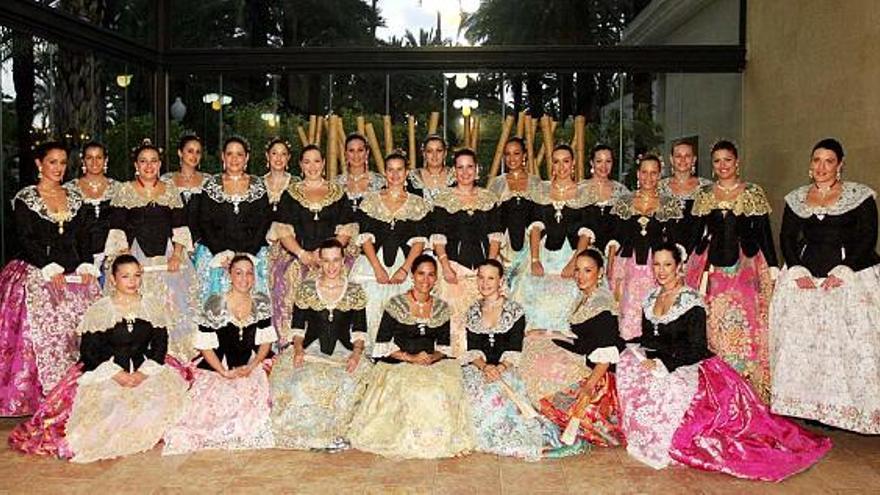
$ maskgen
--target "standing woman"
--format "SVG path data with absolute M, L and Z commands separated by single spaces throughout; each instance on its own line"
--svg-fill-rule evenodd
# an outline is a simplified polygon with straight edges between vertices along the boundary
M 146 138 L 132 153 L 136 179 L 120 186 L 111 203 L 112 208 L 104 251 L 105 256 L 113 257 L 125 252 L 134 255 L 145 268 L 143 291 L 164 305 L 168 321 L 168 353 L 184 362 L 193 356 L 193 339 L 196 329 L 194 312 L 198 306 L 196 295 L 198 283 L 194 268 L 187 254 L 193 252 L 193 240 L 186 222 L 184 206 L 179 192 L 172 183 L 159 180 L 161 165 L 161 151 Z
M 73 190 L 81 196 L 85 205 L 82 228 L 88 233 L 89 241 L 83 256 L 94 256 L 102 254 L 109 227 L 109 218 L 110 202 L 119 187 L 120 183 L 106 176 L 108 163 L 106 148 L 101 142 L 89 142 L 82 146 L 82 176 L 65 184 L 66 188 Z M 96 258 L 95 263 L 98 267 L 101 263 Z
M 432 208 L 425 200 L 404 190 L 407 173 L 405 156 L 398 151 L 385 157 L 385 177 L 387 185 L 384 190 L 367 194 L 361 204 L 359 219 L 360 233 L 357 241 L 362 250 L 362 255 L 355 262 L 351 275 L 352 280 L 362 285 L 370 296 L 367 302 L 367 314 L 370 342 L 374 341 L 382 313 L 382 307 L 389 298 L 408 289 L 408 275 L 414 259 L 421 254 L 432 231 L 427 218 Z
M 292 281 L 288 280 L 286 276 L 294 257 L 279 244 L 272 241 L 269 247 L 269 286 L 271 290 L 270 296 L 273 306 L 273 326 L 285 335 L 289 334 L 290 320 L 292 313 L 293 293 Z M 291 156 L 291 146 L 287 141 L 279 137 L 275 137 L 266 144 L 266 160 L 268 172 L 263 176 L 273 217 L 277 215 L 278 209 L 292 182 L 300 179 L 292 176 L 288 171 L 288 166 Z
M 367 294 L 361 286 L 349 281 L 345 272 L 343 246 L 336 239 L 328 239 L 321 244 L 318 250 L 321 266 L 318 278 L 305 281 L 298 286 L 293 321 L 293 345 L 278 357 L 271 379 L 273 404 L 272 425 L 277 448 L 342 450 L 348 447 L 347 432 L 354 410 L 363 395 L 370 366 L 369 360 L 363 357 L 366 341 L 366 314 Z
M 590 444 L 606 447 L 623 445 L 626 441 L 620 427 L 620 409 L 614 372 L 623 343 L 619 336 L 617 313 L 617 304 L 609 290 L 601 283 L 604 276 L 604 262 L 602 254 L 594 248 L 589 248 L 577 254 L 574 277 L 576 285 L 580 291 L 580 298 L 570 312 L 569 320 L 571 333 L 576 337 L 571 341 L 553 339 L 554 343 L 582 359 L 590 369 L 587 375 L 576 383 L 540 400 L 541 412 L 563 430 L 574 428 L 576 437 Z
M 833 426 L 867 434 L 880 434 L 880 278 L 880 258 L 874 249 L 878 233 L 876 193 L 864 184 L 841 180 L 844 164 L 844 149 L 836 139 L 823 139 L 813 147 L 809 172 L 812 182 L 786 195 L 780 242 L 786 265 L 778 279 L 772 301 L 770 318 L 772 377 L 772 409 L 777 413 L 816 420 Z
M 730 141 L 720 141 L 712 147 L 712 161 L 716 184 L 698 192 L 691 212 L 700 236 L 687 269 L 687 282 L 693 289 L 701 289 L 705 280 L 705 298 L 708 316 L 707 338 L 710 350 L 723 359 L 749 381 L 762 400 L 769 403 L 770 393 L 769 341 L 768 322 L 769 308 L 773 287 L 771 272 L 778 272 L 776 255 L 770 225 L 770 205 L 761 186 L 740 180 L 737 148 Z
M 255 281 L 254 264 L 249 255 L 238 254 L 232 258 L 229 267 L 231 287 L 227 293 L 212 295 L 202 310 L 195 345 L 201 354 L 189 393 L 190 400 L 180 421 L 165 434 L 163 455 L 180 454 L 206 449 L 228 449 L 232 450 L 270 448 L 274 445 L 270 424 L 270 392 L 268 378 L 270 347 L 278 338 L 271 321 L 272 307 L 268 295 L 253 292 Z
M 434 458 L 453 457 L 473 448 L 473 433 L 467 398 L 462 383 L 462 372 L 459 363 L 450 358 L 450 307 L 432 294 L 437 277 L 437 264 L 433 257 L 423 254 L 415 259 L 412 268 L 412 289 L 387 301 L 372 357 L 382 360 L 373 370 L 369 387 L 351 423 L 349 437 L 353 448 L 389 457 L 408 458 Z
M 620 331 L 622 339 L 629 340 L 641 335 L 641 303 L 656 283 L 651 272 L 651 254 L 661 243 L 670 242 L 686 245 L 689 239 L 682 221 L 684 215 L 682 202 L 677 198 L 659 193 L 657 189 L 662 164 L 657 156 L 648 154 L 640 159 L 637 173 L 639 188 L 634 194 L 617 200 L 611 212 L 617 217 L 614 236 L 608 243 L 609 261 L 609 281 L 616 298 L 620 304 Z
M 295 311 L 293 297 L 300 282 L 308 278 L 316 277 L 320 262 L 318 249 L 323 241 L 335 237 L 344 246 L 358 234 L 353 212 L 341 186 L 325 179 L 325 163 L 319 147 L 307 144 L 300 153 L 300 168 L 303 174 L 303 180 L 292 183 L 287 194 L 283 195 L 267 238 L 271 242 L 278 242 L 295 257 L 282 278 L 287 285 L 282 309 Z M 291 342 L 289 320 L 285 320 L 283 327 L 279 328 L 282 344 Z M 347 255 L 345 266 L 350 269 L 355 259 Z
M 438 288 L 438 296 L 450 303 L 452 315 L 452 355 L 458 357 L 463 353 L 465 346 L 464 318 L 467 310 L 477 298 L 475 267 L 486 258 L 497 259 L 503 238 L 496 208 L 497 198 L 493 193 L 476 185 L 479 175 L 475 152 L 465 148 L 456 151 L 453 157 L 456 185 L 442 191 L 435 197 L 432 218 L 433 233 L 430 239 L 441 268 L 443 278 Z
M 455 183 L 455 177 L 454 170 L 446 166 L 447 145 L 444 139 L 439 135 L 431 134 L 422 142 L 423 164 L 422 168 L 409 171 L 407 178 L 407 191 L 420 196 L 431 204 L 438 194 Z
M 69 368 L 64 377 L 51 392 L 32 418 L 16 427 L 10 435 L 9 444 L 13 449 L 32 455 L 53 456 L 79 463 L 84 463 L 134 454 L 152 449 L 165 433 L 183 414 L 187 403 L 187 383 L 175 369 L 165 364 L 167 343 L 167 322 L 162 302 L 140 294 L 142 267 L 132 255 L 124 254 L 115 258 L 109 271 L 116 291 L 100 299 L 87 310 L 76 330 L 81 338 L 79 362 Z
M 185 134 L 179 139 L 177 149 L 180 169 L 176 172 L 167 172 L 161 176 L 161 180 L 172 183 L 179 191 L 184 205 L 185 217 L 194 242 L 200 242 L 200 235 L 198 229 L 198 199 L 209 176 L 209 175 L 198 171 L 203 152 L 203 145 L 201 139 L 196 134 Z
M 587 205 L 584 213 L 586 221 L 595 235 L 592 245 L 604 253 L 607 259 L 611 259 L 607 247 L 609 242 L 613 237 L 617 218 L 611 212 L 613 206 L 617 200 L 630 194 L 629 190 L 621 183 L 610 178 L 614 165 L 613 151 L 608 145 L 598 144 L 591 150 L 590 167 L 590 178 L 584 181 L 584 187 Z
M 385 185 L 385 179 L 378 173 L 369 170 L 369 159 L 370 148 L 365 137 L 360 134 L 352 133 L 347 136 L 344 144 L 346 169 L 344 173 L 336 177 L 336 183 L 343 188 L 353 212 L 357 212 L 365 194 L 382 189 Z
M 527 259 L 529 255 L 526 242 L 527 229 L 535 207 L 532 197 L 541 185 L 540 175 L 528 174 L 525 157 L 526 147 L 524 140 L 519 137 L 512 137 L 505 143 L 504 152 L 505 173 L 491 180 L 487 188 L 500 198 L 498 207 L 500 225 L 504 229 L 505 239 L 502 247 L 501 258 L 506 266 L 507 278 L 511 292 L 516 292 L 516 286 L 529 264 Z
M 77 340 L 75 329 L 86 309 L 100 295 L 96 278 L 99 273 L 88 253 L 90 238 L 83 226 L 85 215 L 92 214 L 84 205 L 83 199 L 76 191 L 61 187 L 68 161 L 67 152 L 61 143 L 47 142 L 40 145 L 35 152 L 35 161 L 39 176 L 38 185 L 25 187 L 16 194 L 12 202 L 17 238 L 21 246 L 20 254 L 5 266 L 0 275 L 0 416 L 22 416 L 34 413 L 48 391 L 54 387 L 77 358 Z
M 237 253 L 247 253 L 256 257 L 255 270 L 255 291 L 265 294 L 269 293 L 268 243 L 266 238 L 271 221 L 269 200 L 265 184 L 261 177 L 246 173 L 250 150 L 247 142 L 242 138 L 233 136 L 226 139 L 222 148 L 224 172 L 207 179 L 199 201 L 198 218 L 201 241 L 195 252 L 195 262 L 201 283 L 200 304 L 205 303 L 211 295 L 228 292 L 230 285 L 227 268 L 230 259 Z
M 664 242 L 653 249 L 653 272 L 658 284 L 643 302 L 643 331 L 639 340 L 640 346 L 629 347 L 621 354 L 617 376 L 622 413 L 622 427 L 627 439 L 627 453 L 655 469 L 662 469 L 674 461 L 706 471 L 722 472 L 740 478 L 777 482 L 809 468 L 830 450 L 832 441 L 805 430 L 790 420 L 774 415 L 736 371 L 708 350 L 706 338 L 706 313 L 700 294 L 683 283 L 684 248 Z
M 673 142 L 670 157 L 672 165 L 672 176 L 661 179 L 658 188 L 660 193 L 669 196 L 673 196 L 683 201 L 685 216 L 690 220 L 690 213 L 696 197 L 703 188 L 712 184 L 709 180 L 696 175 L 696 165 L 697 161 L 696 150 L 693 143 L 686 139 L 680 139 Z

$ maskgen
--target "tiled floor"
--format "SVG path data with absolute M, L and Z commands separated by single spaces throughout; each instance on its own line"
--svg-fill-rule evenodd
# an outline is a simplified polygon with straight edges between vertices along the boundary
M 830 431 L 835 444 L 833 451 L 815 467 L 780 484 L 741 481 L 725 475 L 682 468 L 655 471 L 630 459 L 622 449 L 601 449 L 580 457 L 531 463 L 479 454 L 458 459 L 438 461 L 394 461 L 355 451 L 333 454 L 287 451 L 205 452 L 184 456 L 162 457 L 157 450 L 127 458 L 76 466 L 59 460 L 28 457 L 10 451 L 4 441 L 0 451 L 0 491 L 12 493 L 86 493 L 92 495 L 108 495 L 120 493 L 260 493 L 331 493 L 336 495 L 365 494 L 466 494 L 471 495 L 569 493 L 585 494 L 602 493 L 707 493 L 753 494 L 768 493 L 880 493 L 880 438 Z M 0 434 L 5 438 L 17 421 L 0 419 Z

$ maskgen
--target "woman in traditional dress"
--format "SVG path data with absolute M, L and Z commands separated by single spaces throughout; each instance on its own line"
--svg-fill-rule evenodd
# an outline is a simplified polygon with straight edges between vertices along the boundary
M 344 144 L 345 154 L 345 172 L 337 176 L 335 180 L 338 185 L 342 187 L 350 204 L 352 211 L 357 212 L 365 194 L 382 189 L 385 185 L 385 179 L 381 174 L 369 170 L 369 160 L 370 148 L 365 137 L 361 134 L 353 133 L 347 136 Z
M 303 174 L 303 180 L 295 182 L 288 188 L 288 194 L 283 195 L 267 238 L 271 243 L 278 242 L 296 258 L 291 261 L 283 275 L 284 290 L 279 290 L 279 285 L 275 286 L 275 303 L 278 308 L 278 299 L 282 299 L 281 306 L 286 315 L 295 310 L 293 297 L 301 280 L 316 277 L 320 263 L 318 248 L 323 241 L 334 237 L 346 246 L 358 232 L 355 216 L 341 186 L 325 179 L 325 163 L 319 147 L 309 144 L 300 152 L 300 168 Z M 279 331 L 282 345 L 291 342 L 290 319 L 283 321 Z M 346 254 L 346 269 L 354 264 L 354 258 Z
M 363 357 L 366 340 L 366 313 L 367 295 L 361 286 L 349 281 L 345 272 L 343 246 L 335 239 L 328 239 L 317 248 L 321 265 L 319 277 L 301 283 L 297 289 L 295 310 L 293 317 L 293 345 L 279 356 L 271 378 L 273 403 L 272 423 L 276 444 L 280 448 L 341 450 L 348 448 L 347 431 L 356 406 L 363 395 L 370 366 L 369 360 Z
M 670 157 L 672 165 L 671 176 L 661 179 L 658 188 L 659 192 L 664 195 L 677 197 L 684 203 L 684 214 L 687 221 L 691 220 L 691 210 L 696 197 L 701 190 L 708 186 L 712 185 L 712 181 L 698 176 L 696 172 L 697 155 L 695 146 L 689 139 L 680 139 L 673 142 Z
M 293 289 L 291 281 L 287 279 L 288 270 L 295 257 L 278 243 L 272 242 L 269 247 L 269 285 L 271 289 L 270 298 L 273 304 L 273 325 L 282 335 L 289 336 L 290 321 L 292 314 L 292 305 Z M 277 215 L 278 208 L 292 183 L 301 178 L 292 176 L 288 171 L 288 166 L 291 156 L 291 146 L 287 141 L 279 137 L 275 137 L 267 143 L 265 154 L 268 172 L 263 177 L 271 207 L 272 215 Z
M 617 375 L 617 384 L 623 416 L 621 424 L 627 440 L 627 453 L 657 470 L 675 461 L 702 470 L 723 472 L 741 478 L 768 481 L 778 481 L 813 466 L 831 447 L 830 440 L 807 431 L 789 420 L 774 415 L 736 371 L 708 349 L 706 338 L 706 314 L 700 294 L 686 285 L 683 278 L 684 247 L 664 242 L 653 249 L 653 271 L 659 286 L 651 291 L 643 303 L 643 331 L 638 346 L 629 348 L 621 354 Z
M 79 363 L 71 367 L 32 418 L 16 427 L 10 435 L 9 442 L 13 449 L 29 454 L 57 457 L 83 463 L 133 454 L 151 449 L 183 414 L 187 404 L 187 383 L 178 371 L 165 363 L 167 343 L 167 323 L 163 302 L 139 294 L 143 269 L 133 256 L 125 254 L 113 259 L 111 274 L 116 289 L 112 295 L 101 298 L 88 309 L 77 329 L 81 338 Z
M 769 402 L 770 384 L 768 319 L 773 285 L 772 279 L 778 270 L 769 217 L 771 210 L 766 195 L 760 186 L 740 180 L 737 148 L 730 141 L 720 141 L 712 147 L 712 160 L 716 184 L 698 192 L 691 213 L 697 232 L 700 236 L 686 270 L 688 285 L 705 293 L 708 317 L 707 333 L 709 349 L 733 367 L 749 382 L 764 402 Z
M 196 134 L 185 134 L 178 140 L 177 153 L 179 160 L 179 170 L 175 172 L 167 172 L 161 176 L 161 180 L 172 183 L 180 193 L 182 201 L 184 205 L 185 217 L 194 242 L 200 242 L 200 234 L 198 228 L 198 200 L 209 175 L 198 170 L 203 155 L 203 147 L 201 139 Z
M 880 257 L 875 250 L 878 232 L 876 193 L 864 184 L 841 180 L 844 163 L 844 149 L 836 139 L 823 139 L 813 147 L 809 172 L 812 182 L 786 195 L 780 240 L 781 249 L 786 265 L 777 281 L 772 301 L 770 318 L 772 379 L 772 409 L 777 413 L 816 420 L 833 426 L 867 434 L 880 434 L 880 263 Z
M 532 197 L 542 184 L 539 174 L 528 174 L 525 157 L 526 147 L 524 140 L 519 137 L 512 137 L 504 144 L 504 155 L 505 173 L 492 179 L 487 188 L 499 198 L 498 208 L 500 224 L 504 230 L 505 238 L 502 246 L 501 257 L 506 267 L 507 279 L 512 294 L 516 292 L 518 283 L 529 266 L 528 260 L 529 254 L 527 247 L 527 228 L 531 220 L 535 206 Z
M 591 150 L 590 167 L 590 178 L 584 181 L 583 194 L 587 197 L 584 215 L 589 228 L 593 231 L 594 237 L 591 245 L 603 252 L 609 260 L 607 247 L 609 242 L 613 237 L 617 218 L 611 212 L 613 206 L 617 200 L 630 194 L 626 186 L 619 182 L 610 178 L 614 165 L 613 151 L 608 145 L 598 144 Z
M 671 242 L 686 245 L 691 238 L 689 226 L 681 223 L 684 216 L 682 200 L 658 192 L 657 185 L 660 177 L 661 163 L 657 156 L 648 154 L 640 159 L 637 173 L 639 188 L 634 194 L 617 200 L 611 212 L 617 217 L 613 239 L 608 242 L 609 262 L 609 283 L 620 305 L 620 334 L 626 341 L 641 335 L 641 303 L 656 283 L 651 271 L 651 253 L 660 243 Z
M 466 343 L 464 325 L 465 314 L 477 296 L 475 267 L 486 258 L 497 258 L 503 241 L 502 228 L 498 219 L 497 196 L 475 184 L 479 174 L 475 152 L 466 148 L 456 151 L 453 158 L 456 185 L 436 194 L 431 220 L 433 233 L 430 240 L 441 267 L 442 279 L 438 287 L 438 296 L 449 304 L 451 309 L 452 356 L 459 357 L 464 351 Z
M 446 162 L 447 148 L 445 140 L 440 135 L 432 134 L 425 139 L 422 144 L 423 164 L 421 168 L 410 170 L 407 177 L 407 191 L 422 197 L 431 204 L 438 193 L 455 184 L 455 174 L 453 168 L 447 167 Z
M 525 386 L 516 369 L 521 354 L 526 322 L 523 307 L 500 294 L 503 283 L 503 266 L 498 260 L 485 260 L 477 266 L 477 284 L 481 299 L 469 308 L 466 319 L 467 337 L 467 350 L 462 361 L 470 365 L 463 367 L 464 385 L 470 404 L 471 417 L 474 426 L 476 450 L 484 452 L 535 460 L 541 458 L 544 450 L 543 426 L 539 418 L 528 415 L 533 410 L 526 397 Z M 516 401 L 521 401 L 523 409 L 518 408 Z
M 246 173 L 250 150 L 247 142 L 242 138 L 233 136 L 226 139 L 223 146 L 223 173 L 212 177 L 206 181 L 198 203 L 198 220 L 201 239 L 195 254 L 195 262 L 201 283 L 200 303 L 204 304 L 213 295 L 227 292 L 229 288 L 228 263 L 236 253 L 246 253 L 255 256 L 255 291 L 265 294 L 269 293 L 269 276 L 267 235 L 272 219 L 267 191 L 262 177 Z
M 351 279 L 361 285 L 370 296 L 367 302 L 367 311 L 369 342 L 373 342 L 380 322 L 384 302 L 409 288 L 408 275 L 413 261 L 424 249 L 431 231 L 428 216 L 432 208 L 423 198 L 405 191 L 406 171 L 406 158 L 402 153 L 394 152 L 385 157 L 385 178 L 387 186 L 383 191 L 367 193 L 360 206 L 358 243 L 363 252 L 352 268 Z
M 121 183 L 106 176 L 108 160 L 105 146 L 101 143 L 92 141 L 83 145 L 81 158 L 82 162 L 82 176 L 65 184 L 65 188 L 72 189 L 81 196 L 88 213 L 83 215 L 82 229 L 88 233 L 90 241 L 82 255 L 95 257 L 94 264 L 100 267 L 103 261 L 101 256 L 109 229 L 110 203 Z
M 122 253 L 132 253 L 144 267 L 143 284 L 145 293 L 162 302 L 165 307 L 168 321 L 168 353 L 178 359 L 187 361 L 194 356 L 193 340 L 196 331 L 195 312 L 198 307 L 197 296 L 198 282 L 194 267 L 187 254 L 193 251 L 192 237 L 186 222 L 185 211 L 179 192 L 172 183 L 159 180 L 161 158 L 159 149 L 146 138 L 132 153 L 136 178 L 120 186 L 112 201 L 108 233 L 104 250 L 105 257 L 111 258 Z M 108 284 L 105 291 L 113 291 L 112 284 Z
M 437 275 L 437 263 L 430 255 L 422 254 L 414 261 L 412 271 L 412 290 L 391 298 L 386 305 L 372 357 L 383 360 L 373 368 L 368 389 L 354 416 L 349 431 L 349 438 L 353 448 L 390 457 L 415 458 L 443 458 L 461 454 L 474 447 L 473 434 L 468 401 L 462 383 L 462 369 L 456 361 L 446 358 L 450 356 L 450 307 L 432 294 Z
M 91 214 L 77 191 L 61 187 L 67 165 L 67 150 L 58 142 L 47 142 L 37 148 L 34 158 L 40 179 L 37 185 L 25 187 L 16 194 L 12 202 L 17 239 L 21 247 L 20 253 L 0 271 L 0 416 L 19 416 L 32 414 L 48 391 L 56 385 L 70 366 L 76 362 L 78 345 L 75 330 L 84 312 L 100 293 L 96 278 L 99 274 L 89 251 L 90 236 L 83 226 L 85 216 Z
M 232 258 L 229 267 L 231 287 L 227 293 L 213 295 L 204 306 L 195 343 L 201 354 L 189 393 L 190 400 L 180 421 L 165 434 L 163 455 L 179 454 L 206 449 L 227 449 L 232 450 L 270 448 L 274 445 L 270 424 L 270 390 L 268 378 L 270 347 L 278 338 L 271 321 L 272 307 L 267 295 L 253 292 L 255 282 L 254 263 L 249 255 L 238 254 Z
M 571 445 L 577 438 L 589 444 L 605 447 L 622 445 L 626 442 L 620 427 L 620 411 L 614 370 L 624 343 L 619 336 L 617 317 L 617 304 L 609 290 L 601 283 L 604 276 L 604 262 L 602 254 L 594 248 L 589 248 L 577 254 L 574 277 L 581 294 L 579 299 L 570 312 L 569 321 L 575 338 L 571 341 L 553 339 L 557 345 L 585 360 L 585 364 L 592 368 L 587 375 L 579 381 L 540 401 L 540 412 L 569 434 L 561 439 Z

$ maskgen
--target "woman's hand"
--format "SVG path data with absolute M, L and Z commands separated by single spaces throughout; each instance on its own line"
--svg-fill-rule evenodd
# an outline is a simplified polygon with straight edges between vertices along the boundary
M 293 355 L 293 363 L 295 368 L 299 368 L 303 367 L 305 361 L 304 356 L 305 355 L 303 350 L 294 350 Z
M 569 279 L 573 278 L 574 274 L 575 266 L 575 259 L 577 258 L 572 258 L 564 267 L 561 272 L 561 277 L 564 279 Z
M 256 364 L 248 364 L 248 365 L 240 367 L 235 370 L 237 373 L 238 377 L 243 378 L 249 377 L 255 368 Z
M 129 388 L 132 387 L 133 380 L 131 374 L 124 371 L 120 371 L 115 374 L 112 378 L 116 383 L 123 387 Z
M 80 275 L 81 283 L 86 286 L 90 285 L 96 280 L 94 276 L 86 273 L 87 274 L 82 274 Z
M 545 273 L 543 265 L 540 260 L 532 260 L 530 269 L 532 276 L 543 277 Z
M 433 364 L 434 360 L 432 355 L 423 351 L 418 354 L 413 356 L 413 360 L 411 362 L 415 364 L 426 366 Z
M 641 366 L 645 369 L 651 371 L 653 371 L 657 366 L 657 362 L 653 359 L 646 359 L 641 362 Z
M 238 374 L 236 370 L 222 369 L 219 373 L 223 378 L 230 379 L 230 380 L 238 378 Z
M 147 378 L 147 375 L 146 375 L 140 371 L 136 371 L 130 374 L 131 380 L 131 387 L 133 388 L 138 386 L 144 382 Z
M 396 270 L 390 280 L 391 284 L 399 285 L 405 282 L 407 278 L 407 270 L 402 267 Z
M 444 279 L 447 283 L 452 284 L 457 284 L 458 280 L 455 272 L 449 264 L 446 264 L 443 269 L 443 273 Z
M 66 283 L 65 275 L 62 273 L 54 275 L 51 279 L 51 284 L 57 289 L 62 289 L 65 287 Z
M 491 365 L 486 365 L 483 369 L 484 380 L 488 383 L 493 383 L 501 378 L 502 371 L 499 366 Z
M 347 373 L 352 374 L 354 373 L 358 366 L 360 361 L 362 352 L 359 350 L 354 350 L 347 360 L 346 369 Z
M 834 275 L 829 275 L 824 281 L 821 286 L 821 289 L 828 290 L 840 287 L 844 284 L 843 280 L 839 278 Z
M 179 255 L 173 253 L 168 257 L 167 262 L 167 272 L 178 272 L 180 268 L 181 262 Z
M 384 267 L 377 263 L 377 264 L 373 266 L 374 275 L 378 284 L 387 284 L 391 283 L 391 279 L 388 274 Z
M 796 284 L 798 288 L 807 290 L 810 289 L 816 289 L 816 286 L 811 277 L 807 276 L 804 276 L 796 279 Z

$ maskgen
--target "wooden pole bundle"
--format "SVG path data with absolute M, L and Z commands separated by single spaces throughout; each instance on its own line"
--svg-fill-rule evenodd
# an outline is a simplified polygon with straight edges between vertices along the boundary
M 439 112 L 431 112 L 429 117 L 429 121 L 427 131 L 427 133 L 429 136 L 437 133 L 437 129 L 439 124 L 440 114 Z
M 317 115 L 310 115 L 309 119 L 308 128 L 308 142 L 311 144 L 315 143 L 315 139 L 317 123 Z
M 535 134 L 534 121 L 530 116 L 524 116 L 524 122 L 526 145 L 526 162 L 528 166 L 529 173 L 534 174 L 538 172 L 535 161 L 534 154 L 534 147 L 533 142 Z
M 470 147 L 471 135 L 470 137 L 471 127 L 471 116 L 467 116 L 463 118 L 463 137 L 462 142 L 465 147 Z
M 314 143 L 315 145 L 320 147 L 322 139 L 322 134 L 325 125 L 324 120 L 324 116 L 317 116 L 316 129 Z
M 502 129 L 499 141 L 498 140 L 489 173 L 489 179 L 493 178 L 497 176 L 499 172 L 501 161 L 503 157 L 504 149 L 505 144 L 509 138 L 514 122 L 514 117 L 511 115 L 507 115 L 502 124 Z
M 415 140 L 415 117 L 411 115 L 407 117 L 408 139 L 408 165 L 409 169 L 415 169 L 417 165 L 416 138 Z
M 308 137 L 302 125 L 297 126 L 297 132 L 301 143 L 303 147 L 307 146 L 309 144 Z
M 517 137 L 524 138 L 526 134 L 525 133 L 525 128 L 527 120 L 525 112 L 521 111 L 518 115 L 517 121 L 516 134 Z
M 394 148 L 394 141 L 392 123 L 390 115 L 383 115 L 383 127 L 384 137 L 385 151 L 385 155 L 390 154 Z
M 338 170 L 338 152 L 337 139 L 338 123 L 339 117 L 332 115 L 328 119 L 327 150 L 327 160 L 328 174 L 331 180 L 337 176 Z
M 541 166 L 546 160 L 547 173 L 549 178 L 550 171 L 552 164 L 552 152 L 555 145 L 554 136 L 557 123 L 548 116 L 544 115 L 540 120 L 540 124 L 543 141 L 536 156 L 536 167 L 539 171 Z
M 575 118 L 575 126 L 574 131 L 576 144 L 577 178 L 579 181 L 584 179 L 587 165 L 585 160 L 586 152 L 585 146 L 586 136 L 585 134 L 586 130 L 586 117 L 581 115 Z
M 384 161 L 377 137 L 372 123 L 366 123 L 365 129 L 367 138 L 379 173 L 384 175 L 385 172 Z
M 365 136 L 365 117 L 363 116 L 357 116 L 356 119 L 356 125 L 357 133 L 363 136 Z
M 472 123 L 473 122 L 471 134 L 472 143 L 471 148 L 476 152 L 478 151 L 480 135 L 480 129 L 481 121 L 479 117 L 473 117 Z

